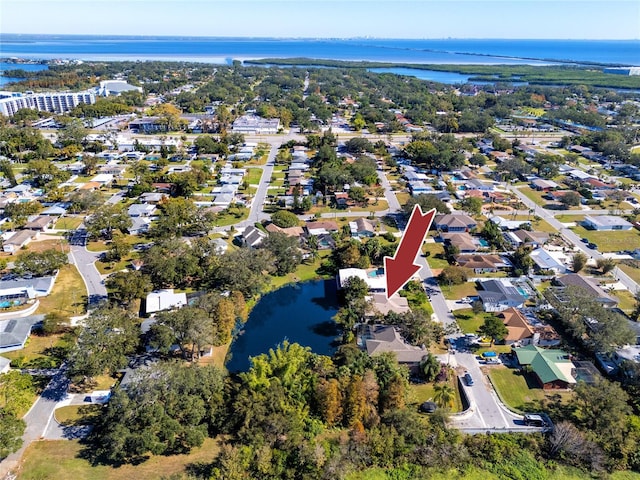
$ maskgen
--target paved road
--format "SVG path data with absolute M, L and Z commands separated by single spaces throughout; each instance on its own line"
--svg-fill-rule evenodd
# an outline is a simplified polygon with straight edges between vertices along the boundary
M 43 438 L 49 425 L 53 421 L 53 413 L 57 403 L 65 398 L 69 382 L 66 376 L 66 371 L 64 365 L 53 378 L 29 411 L 24 418 L 27 425 L 23 438 L 23 445 L 21 449 L 5 458 L 0 464 L 0 478 L 4 478 L 8 473 L 16 469 L 23 454 L 25 449 L 34 441 Z
M 85 244 L 86 244 L 87 232 L 81 227 L 72 233 L 70 240 L 71 248 L 70 261 L 75 264 L 86 286 L 89 306 L 94 305 L 99 303 L 107 298 L 107 291 L 102 278 L 94 263 L 100 258 L 100 253 L 87 251 Z

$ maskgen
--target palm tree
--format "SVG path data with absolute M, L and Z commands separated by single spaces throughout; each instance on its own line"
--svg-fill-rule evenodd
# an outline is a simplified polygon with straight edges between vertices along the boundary
M 447 383 L 443 383 L 435 385 L 434 390 L 434 402 L 442 408 L 449 408 L 451 405 L 454 398 L 454 389 Z

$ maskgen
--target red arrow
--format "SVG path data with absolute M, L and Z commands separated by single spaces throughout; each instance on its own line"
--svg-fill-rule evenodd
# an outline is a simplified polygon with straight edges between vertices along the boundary
M 416 257 L 422 245 L 424 238 L 430 227 L 435 213 L 435 208 L 424 214 L 417 203 L 413 210 L 405 231 L 399 245 L 393 258 L 388 256 L 384 257 L 384 266 L 386 277 L 386 295 L 388 299 L 401 289 L 409 280 L 412 276 L 420 270 L 421 266 L 414 263 Z

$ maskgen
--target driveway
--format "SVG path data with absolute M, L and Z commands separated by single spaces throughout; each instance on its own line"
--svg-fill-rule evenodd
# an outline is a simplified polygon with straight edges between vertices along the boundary
M 83 228 L 79 228 L 72 233 L 70 241 L 71 247 L 70 262 L 75 264 L 85 284 L 87 290 L 89 307 L 99 303 L 107 298 L 107 290 L 101 275 L 94 264 L 100 257 L 100 252 L 91 252 L 86 249 L 86 245 L 87 231 Z

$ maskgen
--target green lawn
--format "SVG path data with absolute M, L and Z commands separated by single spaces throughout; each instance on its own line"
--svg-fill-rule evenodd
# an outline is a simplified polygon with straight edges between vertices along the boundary
M 414 384 L 409 384 L 408 395 L 408 405 L 413 406 L 417 409 L 422 403 L 433 399 L 435 392 L 434 388 L 435 386 L 435 381 L 434 383 Z M 453 413 L 462 411 L 462 404 L 456 375 L 450 374 L 449 383 L 454 390 L 455 394 L 454 403 L 451 411 Z
M 500 398 L 506 405 L 515 410 L 520 412 L 531 411 L 539 411 L 544 409 L 545 401 L 552 401 L 559 396 L 564 404 L 571 400 L 573 396 L 573 392 L 556 392 L 552 391 L 546 392 L 538 386 L 532 375 L 524 376 L 519 374 L 515 369 L 511 369 L 504 366 L 496 366 L 488 369 L 488 375 Z
M 581 237 L 585 237 L 598 246 L 598 251 L 603 252 L 612 252 L 624 250 L 631 250 L 640 248 L 640 231 L 633 229 L 626 231 L 602 231 L 588 230 L 581 226 L 571 227 L 572 231 Z
M 56 421 L 62 425 L 68 426 L 85 425 L 93 424 L 101 412 L 102 406 L 98 404 L 90 404 L 86 405 L 71 405 L 59 408 L 54 411 Z
M 271 288 L 275 290 L 287 284 L 301 282 L 321 278 L 316 272 L 324 258 L 330 255 L 330 251 L 324 250 L 319 252 L 320 256 L 317 260 L 309 264 L 303 263 L 293 272 L 287 275 L 281 277 L 275 276 L 271 276 Z
M 477 296 L 477 290 L 474 282 L 466 282 L 459 285 L 454 285 L 450 286 L 446 285 L 441 285 L 441 289 L 446 299 L 453 300 L 457 300 L 461 299 L 465 297 Z
M 55 229 L 72 230 L 76 229 L 82 222 L 84 218 L 82 217 L 60 217 L 54 227 Z
M 541 191 L 535 190 L 530 187 L 522 187 L 518 189 L 527 197 L 538 205 L 543 206 L 547 205 L 550 201 L 542 196 L 547 194 Z
M 36 313 L 41 314 L 45 314 L 54 311 L 68 317 L 80 315 L 84 314 L 86 310 L 87 291 L 81 276 L 74 265 L 69 264 L 62 267 L 60 270 L 52 291 L 50 295 L 39 299 L 40 305 Z
M 67 349 L 71 347 L 70 338 L 59 334 L 47 336 L 32 334 L 27 341 L 24 349 L 3 353 L 3 356 L 12 361 L 12 366 L 17 366 L 39 368 L 49 368 L 59 366 L 62 362 L 66 354 Z
M 483 324 L 486 318 L 494 316 L 493 314 L 483 312 L 475 314 L 471 308 L 458 310 L 453 312 L 459 326 L 464 333 L 477 333 L 478 328 Z
M 422 249 L 425 254 L 429 253 L 426 259 L 431 269 L 435 269 L 437 270 L 442 269 L 450 265 L 444 257 L 444 247 L 442 243 L 434 243 L 424 243 Z
M 258 168 L 251 168 L 247 169 L 247 174 L 245 178 L 244 176 L 244 181 L 251 185 L 252 184 L 259 184 L 262 176 L 263 170 Z
M 74 478 L 79 479 L 106 480 L 155 480 L 161 478 L 168 478 L 184 472 L 187 465 L 191 464 L 212 462 L 219 450 L 219 442 L 215 439 L 206 439 L 202 446 L 193 450 L 189 455 L 153 456 L 148 460 L 138 465 L 125 465 L 118 467 L 102 466 L 92 466 L 90 462 L 80 456 L 82 445 L 76 440 L 42 441 L 33 442 L 25 451 L 19 480 L 64 479 Z
M 615 290 L 611 293 L 619 300 L 618 306 L 624 313 L 629 314 L 635 309 L 636 303 L 635 298 L 633 294 L 627 290 Z
M 577 215 L 556 215 L 554 218 L 558 221 L 562 223 L 580 222 L 580 221 L 584 220 L 585 216 L 585 215 L 580 214 L 580 215 L 575 214 Z
M 639 283 L 640 283 L 640 268 L 635 268 L 631 266 L 624 264 L 620 263 L 622 264 L 618 264 L 618 266 L 622 271 L 628 275 L 635 281 Z

